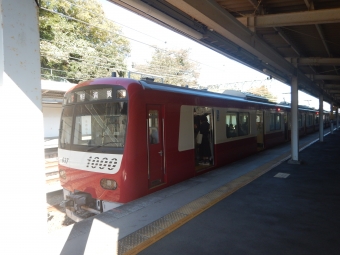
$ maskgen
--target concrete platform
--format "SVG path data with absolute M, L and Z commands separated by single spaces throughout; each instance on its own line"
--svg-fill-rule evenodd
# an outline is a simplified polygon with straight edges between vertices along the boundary
M 290 144 L 277 147 L 228 166 L 220 168 L 140 199 L 110 211 L 51 234 L 48 239 L 49 254 L 134 254 L 139 252 L 143 254 L 322 254 L 310 252 L 323 247 L 327 254 L 332 254 L 338 247 L 335 241 L 339 237 L 335 231 L 340 226 L 336 216 L 340 212 L 339 191 L 335 184 L 339 181 L 340 164 L 338 159 L 340 135 L 338 130 L 334 134 L 326 136 L 323 143 L 312 143 L 318 140 L 318 133 L 301 139 L 300 146 L 304 147 L 313 144 L 301 153 L 300 158 L 306 163 L 299 165 L 292 165 L 285 163 L 290 157 Z

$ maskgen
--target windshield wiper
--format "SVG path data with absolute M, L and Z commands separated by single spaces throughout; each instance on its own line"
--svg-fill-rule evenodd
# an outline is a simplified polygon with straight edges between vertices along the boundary
M 108 144 L 115 143 L 113 144 L 118 144 L 121 142 L 111 142 L 113 141 L 105 143 L 104 144 L 93 147 L 88 149 L 87 151 L 91 151 L 102 147 Z

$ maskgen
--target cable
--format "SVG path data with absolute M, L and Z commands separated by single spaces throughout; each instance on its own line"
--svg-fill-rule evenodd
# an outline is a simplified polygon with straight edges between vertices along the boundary
M 89 23 L 75 18 L 58 12 L 41 7 L 41 9 L 45 10 L 52 13 L 62 16 L 65 18 L 68 18 L 73 20 L 78 21 L 89 26 L 95 27 L 101 30 L 108 32 L 113 33 L 112 31 L 101 28 L 97 26 L 93 25 Z M 148 44 L 132 38 L 119 34 L 119 36 L 129 39 L 136 42 L 150 47 L 161 51 L 170 53 L 168 52 L 170 51 L 157 47 L 158 46 L 150 45 Z M 214 69 L 218 68 L 219 67 L 214 67 L 198 61 L 189 58 L 187 59 L 198 64 L 207 66 Z M 220 69 L 218 70 L 225 71 L 221 69 Z M 169 52 L 175 54 L 177 53 Z
M 319 41 L 323 41 L 320 38 L 307 34 L 304 33 L 287 27 L 282 27 L 280 28 L 285 29 L 299 34 L 310 37 L 311 38 L 315 39 Z M 338 43 L 327 40 L 324 40 L 325 42 L 333 44 L 337 46 L 340 46 L 340 44 Z
M 165 69 L 167 71 L 171 71 L 179 73 L 180 72 L 188 72 L 188 70 L 187 68 L 183 69 L 178 68 L 169 68 L 169 66 L 167 65 L 161 65 L 157 66 L 145 66 L 140 67 L 141 70 L 146 69 L 162 72 L 164 73 Z M 76 60 L 81 61 L 81 63 L 90 63 L 86 61 L 89 59 L 78 58 L 74 57 L 68 57 L 69 59 L 69 61 Z M 47 56 L 53 57 L 59 59 L 63 59 L 65 58 L 59 57 L 57 57 L 51 54 L 48 53 L 50 52 L 41 51 L 41 56 L 44 56 L 49 57 Z M 110 61 L 108 60 L 103 58 L 95 57 L 96 59 L 101 60 Z M 119 66 L 123 68 L 125 67 L 120 63 L 118 63 L 118 68 Z M 109 65 L 105 65 L 105 67 L 110 68 L 114 68 Z M 195 71 L 191 70 L 193 68 L 190 68 L 188 69 L 192 71 L 190 72 L 194 72 Z
M 40 42 L 43 41 L 45 41 L 54 45 L 57 45 L 52 42 L 57 42 L 55 41 L 49 40 L 41 38 L 40 37 Z M 112 55 L 106 54 L 102 52 L 100 52 L 101 55 L 111 59 Z M 91 44 L 89 45 L 94 47 L 92 48 L 96 48 L 97 46 L 96 44 L 89 42 L 87 43 Z M 77 47 L 75 48 L 80 49 L 86 49 L 88 48 L 84 47 L 77 45 Z M 94 56 L 92 55 L 86 55 L 89 56 Z M 119 46 L 118 43 L 117 46 Z M 117 60 L 116 58 L 115 60 Z
M 179 78 L 187 76 L 186 72 L 187 73 L 192 73 L 193 71 L 182 70 L 172 69 L 174 73 L 184 73 L 181 75 L 177 75 L 172 73 L 166 72 L 160 67 L 159 68 L 155 67 L 157 68 L 148 68 L 142 69 L 141 68 L 142 72 L 153 73 L 161 74 L 161 76 L 166 77 L 170 77 L 174 78 L 175 77 Z M 89 66 L 95 66 L 98 70 L 102 69 L 108 72 L 110 72 L 109 69 L 119 71 L 128 72 L 128 70 L 126 69 L 122 69 L 118 67 L 114 67 L 106 65 L 93 65 L 93 63 L 83 62 L 82 62 L 84 65 Z M 70 71 L 59 70 L 47 68 L 44 68 L 44 70 L 52 70 L 60 72 L 69 73 Z M 46 55 L 41 55 L 44 56 Z
M 162 40 L 147 34 L 130 27 L 127 26 L 121 23 L 116 21 L 116 20 L 107 17 L 103 18 L 109 21 L 113 21 L 113 22 L 118 24 L 122 26 L 137 32 L 141 34 L 145 35 L 156 40 L 163 42 Z M 98 15 L 102 15 L 102 13 L 94 12 L 77 4 L 71 2 L 67 0 L 63 0 L 66 2 L 70 3 L 72 5 L 76 6 L 80 9 L 85 10 L 93 14 Z M 104 7 L 100 4 L 102 8 Z M 107 1 L 111 3 L 113 2 Z
M 126 36 L 119 34 L 116 33 L 106 29 L 101 28 L 97 26 L 93 25 L 89 23 L 67 15 L 42 7 L 39 7 L 44 10 L 61 16 L 65 18 L 74 20 L 89 26 L 95 27 L 99 29 L 110 33 L 114 33 L 122 37 L 124 37 L 131 40 L 148 46 L 153 47 L 153 46 L 147 44 L 132 38 L 130 38 Z
M 178 55 L 176 52 L 170 51 L 163 49 L 159 48 L 159 47 L 147 44 L 135 39 L 128 37 L 125 36 L 113 31 L 101 28 L 79 19 L 60 13 L 56 11 L 42 7 L 40 8 L 44 10 L 63 17 L 67 19 L 71 19 L 89 26 L 98 28 L 100 30 L 106 31 L 115 35 L 123 37 L 142 44 L 152 48 L 156 50 L 162 51 L 171 54 Z M 204 65 L 211 68 L 215 70 L 226 71 L 218 67 L 214 67 L 198 61 L 190 59 L 187 60 L 202 65 Z M 151 70 L 159 72 L 161 71 L 165 72 L 164 71 L 161 64 L 161 66 L 157 68 L 155 67 L 147 69 L 145 70 Z M 173 70 L 177 72 L 186 71 L 188 70 L 186 69 L 173 69 L 173 68 L 169 70 Z M 98 57 L 99 56 L 93 56 L 94 59 L 108 61 L 107 59 Z M 72 59 L 76 59 L 81 61 L 85 61 L 83 59 L 72 57 Z M 100 66 L 99 67 L 108 68 L 112 68 L 114 67 L 108 66 Z M 56 57 L 46 53 L 45 57 L 49 56 Z M 155 61 L 152 62 L 158 64 L 159 63 L 163 64 L 163 63 Z M 111 43 L 115 44 L 113 45 L 120 46 L 114 42 Z M 85 8 L 81 8 L 81 9 L 86 10 Z M 66 1 L 72 4 L 74 4 L 68 1 Z M 176 74 L 172 76 L 176 77 Z M 44 39 L 42 40 L 49 41 L 45 39 Z M 88 64 L 86 63 L 86 65 L 90 65 Z M 168 66 L 164 66 L 167 67 L 168 69 Z M 127 70 L 122 70 L 125 71 Z
M 114 59 L 116 58 L 110 59 L 102 58 L 95 56 L 88 55 L 87 57 L 91 57 L 86 59 L 82 58 L 78 58 L 73 56 L 67 56 L 67 58 L 69 61 L 74 60 L 78 60 L 80 62 L 86 62 L 92 58 L 92 59 L 104 61 L 108 62 L 115 61 L 119 61 L 119 59 Z M 51 54 L 47 51 L 41 50 L 41 56 L 52 57 L 60 59 L 66 59 L 61 57 L 56 57 L 56 56 Z M 114 63 L 123 67 L 121 62 L 116 62 Z
M 90 63 L 84 61 L 80 63 L 80 64 L 88 66 L 95 67 L 100 67 L 108 69 L 114 69 L 120 71 L 125 71 L 128 69 L 119 69 L 119 67 L 115 67 L 108 65 L 101 65 Z M 63 61 L 63 58 L 54 57 L 57 59 L 62 59 Z M 69 62 L 76 62 L 71 60 L 70 60 Z M 79 63 L 80 62 L 76 61 L 77 64 L 79 64 Z M 45 55 L 40 55 L 43 56 L 47 56 Z M 69 70 L 68 72 L 70 72 Z
M 334 69 L 321 72 L 318 72 L 318 74 L 322 74 L 331 72 L 338 71 L 340 70 L 340 68 L 336 68 Z

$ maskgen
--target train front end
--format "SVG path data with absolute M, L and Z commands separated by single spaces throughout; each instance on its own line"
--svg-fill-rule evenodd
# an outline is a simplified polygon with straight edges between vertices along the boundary
M 123 154 L 125 145 L 127 125 L 127 116 L 128 98 L 126 88 L 116 85 L 95 85 L 87 84 L 82 86 L 81 83 L 65 94 L 60 126 L 58 155 L 59 159 L 59 170 L 60 180 L 64 193 L 64 199 L 61 204 L 66 210 L 66 214 L 72 219 L 77 222 L 89 216 L 113 209 L 121 204 L 122 197 L 120 183 L 122 182 Z

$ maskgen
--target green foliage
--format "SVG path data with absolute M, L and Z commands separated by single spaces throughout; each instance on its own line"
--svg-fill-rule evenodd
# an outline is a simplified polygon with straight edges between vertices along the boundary
M 199 76 L 199 68 L 197 64 L 189 60 L 189 49 L 171 50 L 166 50 L 155 48 L 155 52 L 153 53 L 151 61 L 144 65 L 140 64 L 135 66 L 135 68 L 138 72 L 150 74 L 159 76 L 163 77 L 163 82 L 169 84 L 181 86 L 185 86 L 188 85 L 189 87 L 197 85 L 197 80 Z
M 265 85 L 262 85 L 258 87 L 253 87 L 247 91 L 253 94 L 267 98 L 268 100 L 272 102 L 276 102 L 277 101 L 277 97 L 271 93 Z
M 42 77 L 57 80 L 66 79 L 71 82 L 76 83 L 80 81 L 96 77 L 110 76 L 113 71 L 117 72 L 121 76 L 125 75 L 127 68 L 125 63 L 125 59 L 130 52 L 130 46 L 128 41 L 120 35 L 122 30 L 111 21 L 106 19 L 102 7 L 97 0 L 42 0 L 39 17 L 41 44 L 40 42 L 41 54 Z

